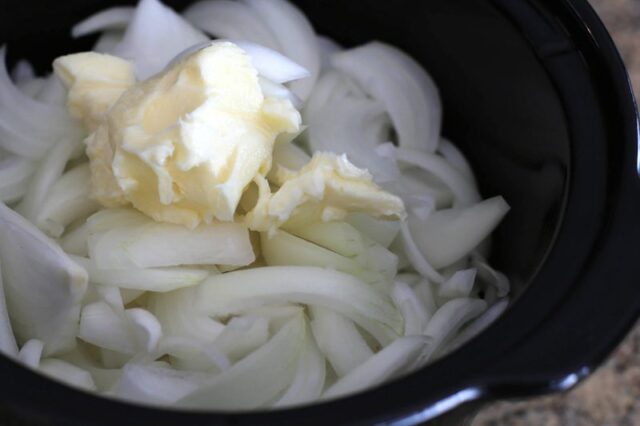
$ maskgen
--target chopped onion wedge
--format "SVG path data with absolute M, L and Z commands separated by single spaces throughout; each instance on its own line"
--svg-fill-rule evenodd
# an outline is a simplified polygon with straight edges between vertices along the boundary
M 470 269 L 459 270 L 454 273 L 450 278 L 443 283 L 441 285 L 438 292 L 438 296 L 443 299 L 451 299 L 465 297 L 469 297 L 473 288 L 475 282 L 477 271 L 474 267 Z
M 27 191 L 29 184 L 37 167 L 37 163 L 29 159 L 11 154 L 9 154 L 0 160 L 0 201 L 5 202 L 13 202 L 22 198 Z
M 67 362 L 56 359 L 45 359 L 40 363 L 39 370 L 44 374 L 61 382 L 70 386 L 85 390 L 92 391 L 96 391 L 96 386 L 92 378 L 90 373 Z
M 89 259 L 77 256 L 70 256 L 73 260 L 87 270 L 91 282 L 97 284 L 127 289 L 161 292 L 168 292 L 182 288 L 196 285 L 201 282 L 209 275 L 209 271 L 203 269 L 189 268 L 167 268 L 133 269 L 120 270 L 116 269 L 103 269 L 97 268 L 94 262 Z
M 138 226 L 128 226 L 89 236 L 89 249 L 90 257 L 99 269 L 142 269 L 167 266 L 190 265 L 214 265 L 219 264 L 244 266 L 253 262 L 255 258 L 249 237 L 249 232 L 245 225 L 231 222 L 202 225 L 192 230 L 179 225 L 149 221 L 145 224 Z
M 157 0 L 141 0 L 138 5 L 128 26 L 121 42 L 114 51 L 116 55 L 132 61 L 135 66 L 137 77 L 143 80 L 163 70 L 172 58 L 190 46 L 207 41 L 207 37 L 174 11 Z
M 376 99 L 384 104 L 391 118 L 398 137 L 400 147 L 433 152 L 437 149 L 440 138 L 440 131 L 442 116 L 442 109 L 438 90 L 430 76 L 415 60 L 396 48 L 380 42 L 372 42 L 362 46 L 335 54 L 332 62 L 335 68 L 349 75 L 358 81 L 363 88 Z
M 231 319 L 222 332 L 215 340 L 213 344 L 231 360 L 239 360 L 246 356 L 267 342 L 269 338 L 269 322 L 266 318 L 252 317 L 235 317 Z
M 76 38 L 91 34 L 96 32 L 100 32 L 117 29 L 125 29 L 132 18 L 135 10 L 133 7 L 113 7 L 111 8 L 105 9 L 89 17 L 75 25 L 72 29 L 72 36 Z
M 211 378 L 204 386 L 193 392 L 178 402 L 178 406 L 202 409 L 223 409 L 228 410 L 249 409 L 261 407 L 275 398 L 291 384 L 296 372 L 296 362 L 302 352 L 305 339 L 305 326 L 302 315 L 287 324 L 267 343 L 227 370 Z
M 310 77 L 310 71 L 287 57 L 271 49 L 253 43 L 241 41 L 233 41 L 250 56 L 253 65 L 261 76 L 275 83 L 284 83 L 304 79 Z
M 44 347 L 44 343 L 37 339 L 31 339 L 24 344 L 20 350 L 18 354 L 18 359 L 24 364 L 29 367 L 33 369 L 37 369 L 39 367 Z
M 307 328 L 303 351 L 298 361 L 298 367 L 294 378 L 290 386 L 280 398 L 272 405 L 275 407 L 285 407 L 299 405 L 317 400 L 321 394 L 325 383 L 326 371 L 325 359 L 320 352 L 316 344 L 310 331 Z
M 183 16 L 195 26 L 209 34 L 224 39 L 243 40 L 258 44 L 275 50 L 279 50 L 279 44 L 271 31 L 257 12 L 246 4 L 238 1 L 224 0 L 204 0 L 192 4 L 183 12 Z
M 192 392 L 202 385 L 203 379 L 201 373 L 186 372 L 173 369 L 158 363 L 146 365 L 132 363 L 125 365 L 121 376 L 112 394 L 119 398 L 143 403 L 164 405 L 174 403 Z
M 341 315 L 327 309 L 318 307 L 314 307 L 311 309 L 313 318 L 311 325 L 314 337 L 322 354 L 326 357 L 337 375 L 341 377 L 347 374 L 373 356 L 373 352 L 369 347 L 352 321 L 345 318 Z
M 445 343 L 464 325 L 469 321 L 477 317 L 487 309 L 487 304 L 483 300 L 470 298 L 460 298 L 451 300 L 440 307 L 431 319 L 424 331 L 424 334 L 433 338 L 433 349 L 436 350 L 441 344 Z
M 315 32 L 308 19 L 296 6 L 285 0 L 245 0 L 245 3 L 255 10 L 272 32 L 283 54 L 287 57 L 300 64 L 310 72 L 309 78 L 292 83 L 291 88 L 294 93 L 304 101 L 308 98 L 318 77 L 321 63 L 319 48 Z
M 87 273 L 74 263 L 60 248 L 26 220 L 4 205 L 0 203 L 0 257 L 2 261 L 5 294 L 10 317 L 17 340 L 23 342 L 35 338 L 45 342 L 45 356 L 62 352 L 74 348 L 80 310 L 80 304 L 87 287 Z
M 463 207 L 472 205 L 480 201 L 480 197 L 474 181 L 469 180 L 465 175 L 439 155 L 431 154 L 412 149 L 401 148 L 397 150 L 397 159 L 401 162 L 409 164 L 418 167 L 440 179 L 443 183 L 449 187 L 455 198 L 453 205 Z
M 417 335 L 421 335 L 427 324 L 430 318 L 430 314 L 428 310 L 417 295 L 409 285 L 400 281 L 396 281 L 393 286 L 392 291 L 392 298 L 402 315 L 405 323 L 404 332 L 404 336 Z
M 430 214 L 425 221 L 413 215 L 409 215 L 408 224 L 412 237 L 420 251 L 432 266 L 440 268 L 453 264 L 468 254 L 492 232 L 509 210 L 509 206 L 502 197 L 495 197 L 466 208 L 456 208 L 437 211 Z
M 84 307 L 80 319 L 80 326 L 78 334 L 79 338 L 98 347 L 105 348 L 119 353 L 133 355 L 136 351 L 136 338 L 126 319 L 121 316 L 108 304 L 104 302 L 97 302 Z
M 53 184 L 43 204 L 37 214 L 35 222 L 39 227 L 53 237 L 60 237 L 67 226 L 76 220 L 83 218 L 99 209 L 100 205 L 89 196 L 91 174 L 88 163 L 84 163 L 67 172 Z
M 400 334 L 403 330 L 402 319 L 387 298 L 368 285 L 350 275 L 327 269 L 312 267 L 288 266 L 290 267 L 260 267 L 212 276 L 195 288 L 198 294 L 195 298 L 197 309 L 213 316 L 223 316 L 231 314 L 240 309 L 264 305 L 269 302 L 287 302 L 302 303 L 334 310 L 351 319 L 368 331 L 372 322 L 378 323 L 386 328 L 392 333 Z M 362 321 L 363 318 L 370 321 Z
M 36 219 L 55 182 L 63 175 L 65 167 L 76 147 L 81 142 L 78 140 L 68 139 L 64 139 L 59 141 L 52 146 L 46 158 L 41 162 L 39 167 L 30 182 L 28 190 L 23 199 L 16 209 L 20 213 L 31 222 L 36 222 Z
M 372 387 L 400 374 L 410 371 L 412 366 L 423 363 L 429 353 L 432 344 L 429 338 L 422 336 L 409 336 L 399 338 L 355 369 L 328 388 L 322 396 L 323 399 L 332 399 Z

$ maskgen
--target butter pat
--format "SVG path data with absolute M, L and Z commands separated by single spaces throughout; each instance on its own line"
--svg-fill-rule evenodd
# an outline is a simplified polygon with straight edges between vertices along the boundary
M 298 171 L 291 171 L 284 168 L 279 168 L 275 180 L 280 187 L 273 195 L 268 184 L 265 180 L 257 180 L 260 194 L 256 206 L 247 216 L 248 226 L 254 230 L 272 232 L 290 220 L 296 220 L 296 216 L 306 216 L 309 222 L 343 220 L 348 213 L 362 212 L 374 217 L 392 219 L 404 219 L 406 215 L 403 201 L 398 197 L 383 190 L 375 184 L 369 172 L 358 168 L 348 161 L 346 155 L 338 155 L 330 153 L 316 152 L 309 162 Z
M 258 176 L 264 176 L 270 171 L 274 141 L 280 134 L 297 132 L 300 127 L 300 114 L 288 99 L 264 96 L 258 78 L 258 73 L 245 52 L 233 43 L 220 40 L 191 55 L 164 72 L 127 90 L 111 108 L 103 121 L 87 140 L 87 153 L 92 164 L 92 195 L 109 208 L 128 203 L 157 221 L 175 223 L 195 228 L 200 222 L 233 221 L 237 206 L 244 190 Z
M 91 52 L 86 52 L 61 57 L 55 60 L 53 64 L 54 71 L 68 90 L 68 109 L 73 117 L 82 120 L 89 132 L 94 132 L 103 120 L 105 115 L 111 107 L 121 96 L 124 92 L 135 84 L 135 78 L 133 66 L 127 61 L 113 56 Z

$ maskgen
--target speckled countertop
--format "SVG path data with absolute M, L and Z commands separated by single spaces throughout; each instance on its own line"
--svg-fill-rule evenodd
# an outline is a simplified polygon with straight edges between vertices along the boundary
M 524 401 L 496 403 L 481 411 L 471 426 L 589 426 L 593 425 L 628 426 L 640 425 L 640 323 L 610 358 L 597 372 L 569 393 Z M 640 98 L 640 0 L 589 0 L 609 29 L 626 62 L 637 97 Z

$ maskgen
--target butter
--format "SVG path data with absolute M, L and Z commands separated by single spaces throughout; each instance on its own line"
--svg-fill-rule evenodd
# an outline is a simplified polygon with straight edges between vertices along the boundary
M 274 141 L 281 133 L 296 133 L 300 127 L 300 114 L 288 99 L 263 96 L 257 73 L 246 52 L 230 42 L 219 41 L 189 56 L 159 75 L 131 87 L 122 94 L 86 141 L 88 155 L 92 165 L 92 195 L 105 206 L 112 207 L 129 203 L 157 221 L 170 222 L 195 228 L 200 222 L 233 221 L 237 206 L 244 190 L 258 175 L 264 176 L 270 171 Z M 86 105 L 85 109 L 90 110 L 97 105 Z
M 103 120 L 106 113 L 125 91 L 135 84 L 135 76 L 133 67 L 130 62 L 113 56 L 91 52 L 86 52 L 60 57 L 54 61 L 53 66 L 56 74 L 68 90 L 68 101 L 67 106 L 70 113 L 73 117 L 82 120 L 88 130 L 94 132 Z
M 259 188 L 259 195 L 256 205 L 247 216 L 247 224 L 252 230 L 273 232 L 279 227 L 291 220 L 296 220 L 296 216 L 307 216 L 310 222 L 340 220 L 344 220 L 347 214 L 356 212 L 365 213 L 377 218 L 396 219 L 404 219 L 406 215 L 403 201 L 398 197 L 383 190 L 375 184 L 369 172 L 358 168 L 348 161 L 346 155 L 338 155 L 330 153 L 316 152 L 308 163 L 298 171 L 292 171 L 280 167 L 276 174 L 275 183 L 280 186 L 277 192 L 271 193 L 270 187 L 264 179 L 259 178 L 256 182 Z

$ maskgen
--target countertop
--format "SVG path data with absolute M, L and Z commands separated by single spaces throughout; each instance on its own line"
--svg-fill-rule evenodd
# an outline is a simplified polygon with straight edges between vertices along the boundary
M 639 323 L 617 350 L 613 353 L 608 361 L 590 377 L 574 389 L 564 394 L 522 401 L 496 403 L 482 410 L 473 422 L 471 426 L 584 426 L 598 425 L 625 426 L 640 425 L 640 325 Z M 610 31 L 627 65 L 637 98 L 640 98 L 640 0 L 590 0 Z

